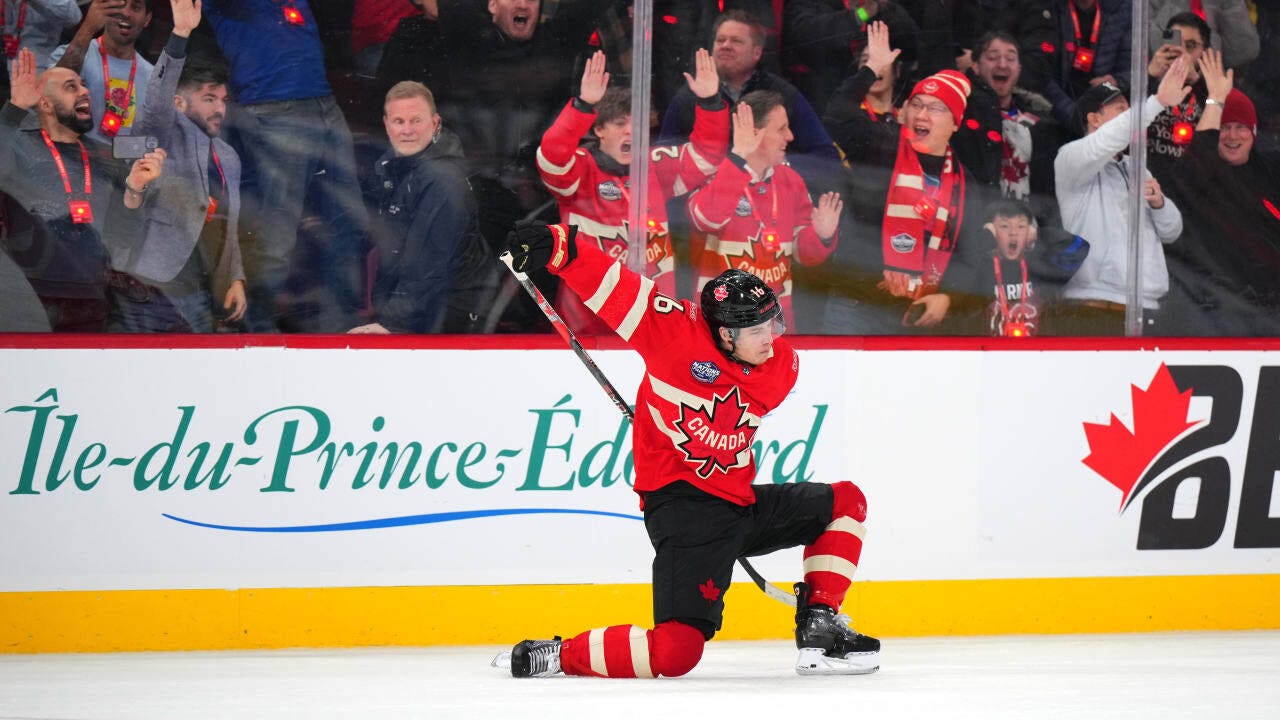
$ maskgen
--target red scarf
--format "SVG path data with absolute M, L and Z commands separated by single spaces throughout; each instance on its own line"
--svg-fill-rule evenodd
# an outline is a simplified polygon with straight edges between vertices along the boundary
M 882 249 L 887 279 L 881 286 L 895 296 L 918 298 L 936 291 L 954 250 L 956 237 L 962 222 L 965 187 L 963 173 L 949 147 L 943 165 L 939 188 L 927 189 L 918 156 L 906 139 L 907 128 L 903 126 L 882 224 Z M 909 282 L 906 288 L 889 276 L 896 273 L 908 275 Z

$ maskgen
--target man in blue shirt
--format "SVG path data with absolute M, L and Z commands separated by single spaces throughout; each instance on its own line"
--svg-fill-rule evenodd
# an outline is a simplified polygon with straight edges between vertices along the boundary
M 326 79 L 319 30 L 307 0 L 204 0 L 203 11 L 230 66 L 230 90 L 239 107 L 230 120 L 244 165 L 242 220 L 253 229 L 253 239 L 242 241 L 245 269 L 249 285 L 248 329 L 257 332 L 279 331 L 281 315 L 290 311 L 283 294 L 305 204 L 323 219 L 322 307 L 316 330 L 340 331 L 350 327 L 352 314 L 360 302 L 366 214 L 357 182 L 352 137 Z

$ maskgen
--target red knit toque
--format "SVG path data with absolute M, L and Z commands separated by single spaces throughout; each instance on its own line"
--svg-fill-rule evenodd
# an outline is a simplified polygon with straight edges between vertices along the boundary
M 1221 124 L 1233 123 L 1240 123 L 1249 127 L 1256 137 L 1257 131 L 1257 114 L 1253 103 L 1240 89 L 1232 89 L 1224 103 L 1221 119 Z
M 937 98 L 943 102 L 951 112 L 957 126 L 961 124 L 971 87 L 969 79 L 959 71 L 947 69 L 925 78 L 917 83 L 913 88 L 909 98 L 922 94 L 926 94 Z

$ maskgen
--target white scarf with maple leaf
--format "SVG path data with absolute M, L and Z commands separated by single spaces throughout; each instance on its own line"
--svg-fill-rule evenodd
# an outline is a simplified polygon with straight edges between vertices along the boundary
M 1015 118 L 1004 114 L 1002 133 L 1002 168 L 1000 185 L 1003 196 L 1024 201 L 1030 194 L 1029 167 L 1033 151 L 1031 132 L 1031 126 L 1035 124 L 1035 120 L 1020 112 Z

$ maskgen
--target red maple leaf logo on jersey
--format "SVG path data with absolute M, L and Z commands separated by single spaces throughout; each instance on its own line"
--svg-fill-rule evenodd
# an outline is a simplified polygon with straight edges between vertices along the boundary
M 1193 390 L 1179 391 L 1166 365 L 1162 363 L 1146 391 L 1131 385 L 1133 413 L 1133 429 L 1132 433 L 1113 413 L 1108 425 L 1083 423 L 1090 453 L 1082 462 L 1122 491 L 1121 510 L 1128 504 L 1135 486 L 1145 470 L 1178 436 L 1200 423 L 1186 421 Z
M 720 596 L 721 590 L 714 585 L 713 580 L 709 578 L 706 582 L 698 586 L 703 598 L 710 602 L 715 602 Z
M 674 422 L 674 428 L 686 438 L 676 445 L 684 452 L 686 461 L 695 467 L 695 471 L 701 478 L 706 479 L 716 472 L 723 472 L 746 464 L 746 460 L 739 460 L 739 454 L 749 450 L 752 433 L 750 420 L 747 415 L 748 406 L 739 399 L 738 388 L 733 386 L 725 396 L 714 396 L 709 412 L 702 408 L 695 408 L 682 404 L 680 418 Z

